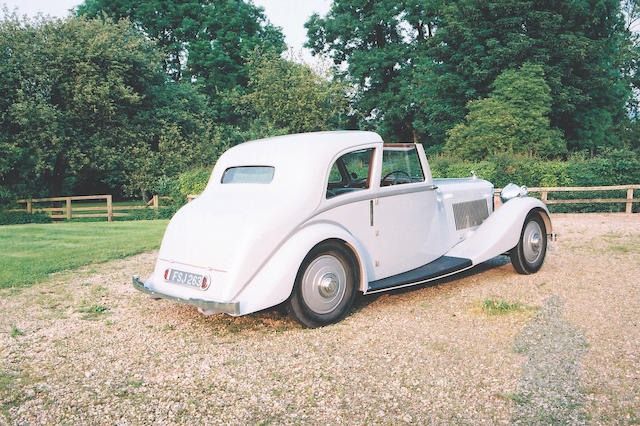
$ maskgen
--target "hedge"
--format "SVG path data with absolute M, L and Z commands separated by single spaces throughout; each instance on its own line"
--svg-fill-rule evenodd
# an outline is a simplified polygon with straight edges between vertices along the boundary
M 593 158 L 583 154 L 575 154 L 565 161 L 557 160 L 546 161 L 526 156 L 501 155 L 476 162 L 465 161 L 440 154 L 428 158 L 433 176 L 437 178 L 470 177 L 474 170 L 478 177 L 488 180 L 498 187 L 502 187 L 509 183 L 534 187 L 575 186 L 598 186 L 632 184 L 640 184 L 640 156 L 633 151 L 615 150 Z M 210 168 L 198 168 L 182 174 L 175 179 L 162 181 L 159 190 L 160 195 L 168 195 L 182 203 L 186 202 L 187 194 L 200 194 L 206 186 L 211 172 Z M 560 193 L 550 194 L 549 198 L 626 198 L 626 191 L 610 191 L 606 192 Z M 603 204 L 598 206 L 575 205 L 551 206 L 553 211 L 624 211 L 624 204 Z M 633 211 L 640 211 L 640 203 L 636 203 Z

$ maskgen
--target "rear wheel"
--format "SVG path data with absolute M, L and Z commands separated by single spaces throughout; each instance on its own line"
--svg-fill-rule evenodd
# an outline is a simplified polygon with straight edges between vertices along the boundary
M 318 245 L 312 249 L 303 261 L 298 272 L 290 300 L 290 312 L 295 319 L 306 327 L 313 328 L 336 322 L 344 317 L 352 305 L 356 294 L 358 278 L 357 266 L 350 251 L 341 242 L 329 241 Z
M 521 274 L 531 274 L 537 272 L 542 266 L 546 254 L 547 244 L 547 237 L 545 224 L 541 217 L 538 213 L 532 212 L 526 218 L 522 229 L 520 239 L 518 245 L 511 250 L 510 255 L 511 261 L 516 271 Z

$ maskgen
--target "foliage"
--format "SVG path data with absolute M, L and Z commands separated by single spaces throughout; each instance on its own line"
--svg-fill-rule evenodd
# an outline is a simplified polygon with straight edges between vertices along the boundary
M 85 265 L 124 257 L 158 248 L 167 223 L 166 219 L 151 221 L 106 223 L 102 222 L 16 225 L 0 227 L 0 252 L 12 254 L 9 256 L 0 256 L 0 268 L 3 272 L 0 276 L 0 288 L 26 286 L 45 278 L 48 274 Z
M 6 17 L 0 23 L 0 85 L 3 89 L 3 96 L 0 102 L 0 130 L 5 137 L 2 141 L 2 151 L 10 152 L 6 167 L 2 171 L 2 184 L 14 189 L 19 194 L 37 194 L 40 186 L 48 187 L 48 194 L 58 194 L 62 191 L 65 180 L 76 175 L 92 175 L 91 180 L 112 179 L 122 177 L 123 159 L 139 142 L 139 123 L 135 122 L 136 111 L 145 107 L 145 94 L 151 85 L 162 84 L 162 75 L 155 66 L 156 56 L 152 46 L 123 22 L 116 24 L 82 19 L 21 21 L 14 17 Z
M 143 137 L 148 143 L 140 144 L 133 150 L 128 169 L 132 171 L 128 176 L 129 182 L 125 187 L 131 195 L 136 189 L 155 193 L 158 181 L 164 176 L 174 176 L 193 167 L 204 166 L 214 163 L 226 146 L 218 139 L 205 96 L 200 94 L 190 84 L 169 82 L 154 89 L 151 94 L 151 109 L 138 112 L 139 121 L 145 123 L 146 133 Z
M 466 105 L 469 112 L 466 117 L 466 123 L 457 124 L 448 134 L 447 149 L 462 158 L 477 160 L 501 153 L 528 153 L 534 156 L 550 157 L 566 153 L 566 147 L 558 129 L 550 129 L 548 116 L 551 110 L 551 100 L 550 89 L 544 79 L 542 67 L 538 65 L 525 64 L 519 70 L 508 70 L 499 75 L 491 86 L 493 90 L 487 98 L 471 101 Z
M 480 161 L 466 161 L 443 155 L 430 158 L 429 162 L 433 176 L 439 178 L 469 177 L 474 170 L 479 177 L 490 181 L 497 187 L 502 187 L 511 182 L 532 187 L 557 186 L 600 186 L 630 184 L 637 184 L 640 180 L 640 156 L 630 151 L 624 150 L 613 150 L 596 157 L 592 157 L 582 153 L 571 156 L 565 161 L 561 160 L 543 161 L 528 156 L 504 154 L 492 156 Z
M 482 302 L 482 311 L 489 316 L 502 315 L 510 313 L 519 312 L 523 312 L 535 309 L 537 309 L 522 303 L 518 302 L 511 303 L 501 299 L 494 300 L 492 299 L 487 299 Z
M 218 154 L 207 99 L 189 84 L 168 83 L 160 65 L 161 57 L 150 41 L 124 21 L 114 23 L 108 20 L 90 20 L 83 18 L 59 20 L 20 20 L 14 16 L 5 16 L 0 23 L 0 84 L 4 95 L 0 101 L 0 149 L 8 154 L 0 160 L 0 193 L 1 197 L 18 196 L 59 195 L 63 193 L 125 192 L 129 194 L 139 191 L 150 192 L 161 175 L 174 175 L 193 166 L 210 164 Z
M 412 140 L 417 137 L 413 123 L 421 113 L 414 107 L 416 99 L 412 84 L 414 63 L 424 54 L 427 40 L 432 36 L 438 20 L 438 11 L 443 3 L 439 0 L 385 0 L 373 2 L 363 2 L 359 0 L 334 0 L 326 17 L 322 18 L 315 13 L 305 25 L 309 40 L 307 44 L 316 54 L 328 54 L 336 65 L 347 64 L 344 76 L 356 89 L 353 106 L 359 126 L 375 128 L 386 137 Z
M 240 0 L 182 0 L 169 2 L 160 0 L 126 0 L 115 2 L 108 0 L 87 0 L 77 8 L 78 15 L 100 17 L 104 14 L 115 19 L 127 18 L 158 44 L 164 55 L 165 69 L 175 81 L 180 81 L 184 75 L 188 81 L 195 81 L 200 89 L 214 101 L 220 115 L 230 114 L 225 98 L 234 88 L 247 86 L 248 70 L 244 57 L 258 47 L 265 51 L 273 51 L 278 54 L 284 50 L 284 38 L 280 29 L 269 24 L 261 9 L 251 3 Z
M 562 131 L 570 150 L 588 149 L 593 152 L 600 147 L 618 147 L 620 143 L 613 125 L 625 117 L 624 107 L 631 94 L 630 75 L 627 58 L 630 35 L 624 27 L 618 0 L 581 0 L 573 2 L 533 2 L 518 0 L 509 2 L 472 0 L 459 0 L 450 3 L 442 10 L 439 27 L 429 44 L 427 53 L 418 65 L 418 89 L 421 93 L 421 107 L 427 116 L 425 131 L 430 134 L 434 143 L 443 140 L 447 130 L 462 120 L 467 111 L 465 107 L 469 101 L 487 97 L 491 83 L 505 70 L 517 68 L 527 62 L 542 65 L 545 79 L 551 90 L 551 127 Z
M 28 224 L 29 223 L 49 223 L 52 221 L 51 216 L 43 212 L 36 212 L 32 213 L 22 212 L 13 212 L 6 210 L 0 210 L 0 225 Z
M 272 52 L 262 53 L 256 50 L 248 57 L 247 64 L 249 72 L 248 91 L 237 99 L 238 110 L 242 110 L 250 122 L 256 123 L 267 129 L 277 129 L 268 133 L 298 133 L 323 130 L 337 127 L 340 116 L 346 115 L 347 109 L 346 86 L 333 79 L 331 75 L 321 75 L 308 66 L 284 59 Z

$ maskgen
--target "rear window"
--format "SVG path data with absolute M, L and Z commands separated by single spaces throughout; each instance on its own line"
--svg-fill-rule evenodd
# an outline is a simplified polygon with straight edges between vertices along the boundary
M 267 184 L 271 182 L 273 178 L 275 170 L 274 167 L 268 166 L 243 166 L 239 167 L 233 167 L 226 169 L 222 177 L 221 184 L 235 183 L 250 183 Z

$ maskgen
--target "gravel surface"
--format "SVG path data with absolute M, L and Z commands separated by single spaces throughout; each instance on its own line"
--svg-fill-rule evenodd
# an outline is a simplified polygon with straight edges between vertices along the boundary
M 462 275 L 427 286 L 359 299 L 353 312 L 340 323 L 320 329 L 307 330 L 273 310 L 237 318 L 221 315 L 203 317 L 196 309 L 162 300 L 156 302 L 131 288 L 130 276 L 136 272 L 145 277 L 153 270 L 155 252 L 53 275 L 45 282 L 23 289 L 0 289 L 0 423 L 18 424 L 69 423 L 77 424 L 212 423 L 252 424 L 285 423 L 357 424 L 368 423 L 547 423 L 551 422 L 629 424 L 640 421 L 640 215 L 554 215 L 554 229 L 559 235 L 540 273 L 528 276 L 517 275 L 506 257 L 499 257 Z M 486 300 L 500 300 L 536 309 L 519 309 L 491 316 L 482 307 Z

